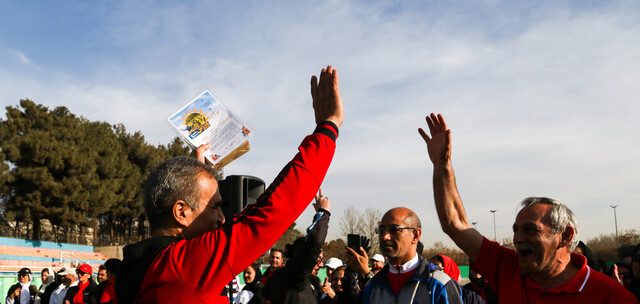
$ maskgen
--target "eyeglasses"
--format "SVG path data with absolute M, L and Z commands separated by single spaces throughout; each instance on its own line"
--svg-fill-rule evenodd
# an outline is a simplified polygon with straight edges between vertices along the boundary
M 87 274 L 89 274 L 81 271 L 76 271 L 76 274 L 80 276 Z
M 408 229 L 415 230 L 418 228 L 410 227 L 404 227 L 397 225 L 392 225 L 388 227 L 384 226 L 385 225 L 380 225 L 379 227 L 375 229 L 375 233 L 378 234 L 383 235 L 387 233 L 388 232 L 391 234 L 399 234 L 403 230 Z

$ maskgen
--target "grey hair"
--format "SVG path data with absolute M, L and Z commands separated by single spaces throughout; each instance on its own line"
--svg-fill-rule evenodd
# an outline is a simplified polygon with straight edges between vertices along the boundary
M 185 201 L 189 207 L 196 210 L 199 209 L 200 190 L 197 184 L 197 180 L 200 173 L 204 173 L 215 179 L 216 173 L 213 168 L 202 163 L 193 157 L 180 156 L 171 159 L 159 165 L 148 177 L 144 189 L 144 203 L 145 213 L 152 231 L 162 228 L 171 221 L 173 204 L 177 201 L 181 200 Z
M 573 238 L 569 245 L 569 249 L 572 253 L 576 247 L 579 241 L 578 232 L 578 225 L 574 213 L 561 201 L 546 197 L 527 197 L 521 203 L 522 210 L 535 204 L 545 204 L 551 206 L 551 211 L 544 217 L 543 222 L 550 227 L 553 233 L 561 233 L 565 231 L 567 227 L 572 227 L 574 232 Z

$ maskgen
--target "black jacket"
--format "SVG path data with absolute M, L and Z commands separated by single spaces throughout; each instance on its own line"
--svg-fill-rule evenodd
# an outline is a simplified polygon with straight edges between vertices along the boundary
M 315 266 L 323 245 L 326 238 L 330 213 L 321 209 L 314 217 L 314 221 L 312 225 L 308 230 L 302 246 L 296 246 L 296 252 L 289 259 L 284 267 L 278 269 L 274 275 L 268 280 L 264 290 L 264 296 L 273 303 L 289 304 L 312 303 L 318 303 L 321 291 L 317 289 L 309 278 L 313 269 Z
M 117 274 L 115 284 L 116 295 L 119 303 L 124 304 L 132 303 L 144 278 L 149 267 L 158 253 L 173 243 L 180 239 L 172 236 L 156 236 L 134 244 L 128 245 L 123 248 L 123 253 L 125 258 L 122 262 Z
M 89 285 L 84 289 L 83 294 L 83 302 L 87 304 L 94 304 L 98 303 L 98 296 L 96 291 L 97 287 L 96 283 L 91 279 L 89 281 Z M 79 286 L 75 286 L 69 287 L 66 294 L 63 302 L 68 300 L 69 302 L 73 304 L 73 300 L 76 294 L 79 290 Z

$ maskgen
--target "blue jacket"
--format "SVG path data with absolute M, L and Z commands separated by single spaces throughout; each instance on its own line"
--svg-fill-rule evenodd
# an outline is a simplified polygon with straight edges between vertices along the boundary
M 454 304 L 463 303 L 460 290 L 455 282 L 445 273 L 422 257 L 420 257 L 419 266 L 414 274 L 401 289 L 397 296 L 393 294 L 387 278 L 387 274 L 389 270 L 389 265 L 387 265 L 370 280 L 364 290 L 362 304 L 409 303 L 414 304 Z

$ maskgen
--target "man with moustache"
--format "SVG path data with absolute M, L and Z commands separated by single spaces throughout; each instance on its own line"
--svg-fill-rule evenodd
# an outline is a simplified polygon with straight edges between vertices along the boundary
M 220 294 L 226 284 L 276 242 L 304 210 L 317 192 L 330 165 L 336 146 L 336 141 L 343 118 L 342 105 L 338 87 L 338 73 L 332 66 L 322 69 L 319 79 L 314 75 L 311 79 L 311 92 L 315 117 L 315 130 L 302 141 L 294 158 L 290 161 L 256 202 L 228 221 L 228 225 L 219 206 L 222 200 L 213 168 L 204 164 L 204 147 L 196 149 L 196 159 L 189 157 L 176 157 L 160 165 L 149 175 L 144 190 L 145 211 L 153 237 L 123 248 L 124 257 L 115 284 L 118 303 L 228 303 L 228 299 Z
M 513 225 L 515 250 L 504 247 L 482 236 L 469 222 L 457 188 L 454 171 L 451 162 L 451 134 L 442 115 L 432 114 L 426 118 L 431 137 L 420 127 L 419 132 L 426 143 L 429 157 L 434 166 L 433 181 L 435 204 L 442 229 L 473 261 L 472 268 L 486 278 L 497 294 L 500 303 L 639 303 L 636 299 L 618 283 L 589 267 L 584 256 L 572 253 L 578 241 L 578 228 L 573 212 L 560 201 L 544 197 L 530 197 L 523 200 Z
M 284 263 L 284 258 L 282 249 L 275 248 L 270 251 L 269 257 L 269 266 L 263 275 L 261 279 L 261 283 L 265 286 L 267 282 L 279 268 L 283 267 Z
M 402 207 L 390 209 L 385 213 L 376 231 L 379 237 L 380 250 L 387 259 L 388 263 L 369 281 L 364 290 L 362 303 L 366 304 L 399 303 L 436 303 L 440 304 L 457 303 L 462 303 L 461 294 L 454 281 L 437 267 L 421 256 L 417 254 L 417 245 L 422 233 L 422 226 L 419 218 L 412 210 Z M 354 250 L 350 250 L 351 255 L 356 254 Z M 367 260 L 359 257 L 358 259 Z

